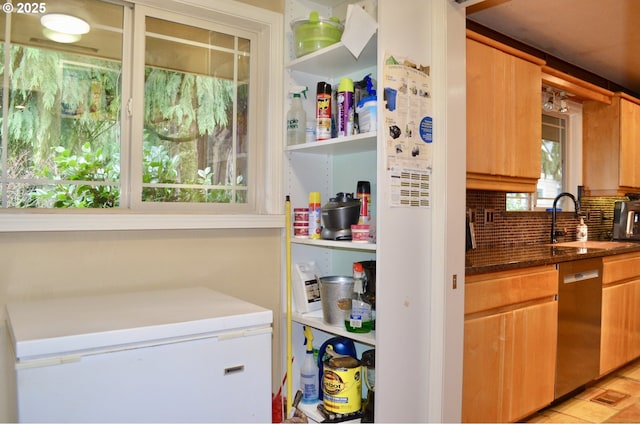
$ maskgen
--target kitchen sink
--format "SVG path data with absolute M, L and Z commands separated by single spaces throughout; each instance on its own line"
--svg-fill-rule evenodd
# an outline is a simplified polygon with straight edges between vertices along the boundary
M 606 250 L 611 249 L 628 247 L 635 246 L 638 244 L 633 242 L 613 241 L 588 241 L 584 242 L 578 241 L 573 241 L 569 242 L 565 242 L 555 243 L 551 246 L 564 247 L 584 248 L 595 249 L 602 249 Z

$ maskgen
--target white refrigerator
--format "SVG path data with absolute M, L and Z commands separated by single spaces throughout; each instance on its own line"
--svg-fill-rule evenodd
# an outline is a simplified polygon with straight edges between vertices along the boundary
M 206 288 L 191 288 L 54 299 L 7 304 L 8 327 L 15 356 L 18 420 L 24 422 L 271 422 L 271 363 L 272 311 Z

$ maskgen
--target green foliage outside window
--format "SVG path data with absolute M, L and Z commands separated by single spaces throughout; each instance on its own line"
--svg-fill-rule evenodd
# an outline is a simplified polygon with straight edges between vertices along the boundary
M 119 62 L 21 46 L 12 45 L 10 59 L 11 85 L 9 110 L 0 119 L 8 118 L 7 161 L 0 166 L 7 167 L 7 175 L 19 183 L 7 185 L 11 191 L 9 207 L 100 208 L 120 207 L 120 139 L 121 75 Z M 234 84 L 226 80 L 147 67 L 145 90 L 145 118 L 142 173 L 144 183 L 158 183 L 158 187 L 143 187 L 142 200 L 153 202 L 206 202 L 227 203 L 232 201 L 232 191 L 224 186 L 244 183 L 241 173 L 229 182 L 221 175 L 216 178 L 206 159 L 200 158 L 197 149 L 202 148 L 203 138 L 214 144 L 231 124 L 234 99 L 240 112 L 247 98 L 234 93 Z M 202 188 L 177 187 L 181 185 L 208 185 Z M 47 183 L 36 183 L 45 178 Z

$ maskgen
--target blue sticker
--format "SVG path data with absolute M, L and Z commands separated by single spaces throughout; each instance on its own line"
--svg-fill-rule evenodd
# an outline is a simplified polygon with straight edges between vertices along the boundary
M 420 125 L 420 136 L 423 141 L 427 143 L 432 143 L 433 139 L 433 121 L 431 117 L 427 116 L 421 120 Z

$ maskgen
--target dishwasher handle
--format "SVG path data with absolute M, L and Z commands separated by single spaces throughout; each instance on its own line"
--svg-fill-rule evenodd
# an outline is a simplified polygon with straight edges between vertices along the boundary
M 597 278 L 601 275 L 598 269 L 593 269 L 595 270 L 584 271 L 565 275 L 563 278 L 563 283 L 568 284 Z

